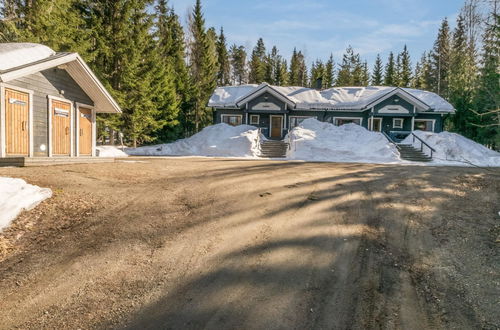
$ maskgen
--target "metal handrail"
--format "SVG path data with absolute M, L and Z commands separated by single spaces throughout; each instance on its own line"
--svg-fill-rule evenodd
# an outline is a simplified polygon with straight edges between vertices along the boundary
M 387 138 L 389 142 L 393 144 L 397 147 L 397 144 L 386 132 L 382 131 L 382 134 Z
M 431 159 L 433 155 L 434 154 L 432 153 L 437 151 L 428 144 L 412 132 L 411 134 L 412 134 L 413 139 L 413 143 L 415 143 L 415 139 L 419 140 L 421 143 L 420 147 L 420 151 L 423 152 L 423 145 L 430 149 L 430 157 Z

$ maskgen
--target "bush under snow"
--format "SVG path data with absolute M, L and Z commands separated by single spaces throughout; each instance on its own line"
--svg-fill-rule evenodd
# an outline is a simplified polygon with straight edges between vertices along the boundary
M 394 163 L 400 161 L 398 150 L 380 133 L 370 131 L 359 125 L 353 124 L 349 124 L 338 126 L 311 118 L 303 121 L 299 126 L 293 129 L 288 133 L 291 139 L 292 147 L 289 155 L 289 159 L 293 159 L 313 161 L 353 162 L 376 163 Z
M 113 146 L 100 146 L 96 147 L 98 157 L 128 157 L 128 155 L 123 151 L 117 147 Z
M 445 132 L 438 133 L 426 132 L 417 130 L 412 132 L 436 150 L 433 154 L 433 163 L 451 165 L 456 164 L 471 164 L 479 166 L 500 166 L 500 153 L 494 151 L 487 148 L 482 145 L 455 133 Z M 408 144 L 412 144 L 416 147 L 420 148 L 420 143 L 417 139 L 413 144 L 413 138 L 410 134 L 402 143 Z M 423 151 L 427 153 L 428 149 L 424 146 Z
M 258 134 L 258 130 L 256 127 L 247 125 L 231 126 L 224 123 L 208 126 L 198 133 L 188 138 L 179 140 L 172 143 L 141 147 L 137 148 L 130 148 L 125 150 L 129 155 L 140 156 L 201 156 L 224 157 L 257 157 L 259 153 Z
M 44 200 L 52 196 L 52 191 L 47 188 L 41 188 L 37 186 L 28 184 L 23 180 L 14 178 L 0 177 L 0 231 L 7 226 L 24 210 L 31 210 Z

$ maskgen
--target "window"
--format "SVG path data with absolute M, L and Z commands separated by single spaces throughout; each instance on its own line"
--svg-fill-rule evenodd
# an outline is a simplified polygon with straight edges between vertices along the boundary
M 253 125 L 259 125 L 260 120 L 260 116 L 258 115 L 250 115 L 250 124 Z
M 228 124 L 232 126 L 236 126 L 241 125 L 242 120 L 242 116 L 240 115 L 222 115 L 222 122 Z
M 398 128 L 402 129 L 403 128 L 403 124 L 404 120 L 403 118 L 394 118 L 393 121 L 393 128 Z
M 354 123 L 354 124 L 361 125 L 362 118 L 334 118 L 334 123 L 336 126 L 340 126 L 345 124 Z
M 433 132 L 434 130 L 434 121 L 432 120 L 415 120 L 414 129 L 419 130 Z
M 300 116 L 290 116 L 290 129 L 291 129 L 298 126 L 305 120 L 309 118 L 314 118 L 316 117 Z

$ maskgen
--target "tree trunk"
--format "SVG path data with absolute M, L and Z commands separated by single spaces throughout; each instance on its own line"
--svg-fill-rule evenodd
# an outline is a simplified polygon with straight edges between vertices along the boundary
M 115 144 L 115 131 L 114 129 L 110 129 L 110 145 L 114 146 Z

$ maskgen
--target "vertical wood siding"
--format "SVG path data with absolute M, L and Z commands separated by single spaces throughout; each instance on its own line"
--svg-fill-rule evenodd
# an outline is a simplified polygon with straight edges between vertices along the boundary
M 52 155 L 70 155 L 71 149 L 71 129 L 72 115 L 71 110 L 72 108 L 70 103 L 63 102 L 55 100 L 52 100 Z
M 79 128 L 79 132 L 76 133 L 79 135 L 79 155 L 91 155 L 92 151 L 92 113 L 91 109 L 84 108 L 80 107 L 78 112 Z
M 29 94 L 5 88 L 5 104 L 6 110 L 5 114 L 6 122 L 6 151 L 7 155 L 18 155 L 27 156 L 29 153 Z

